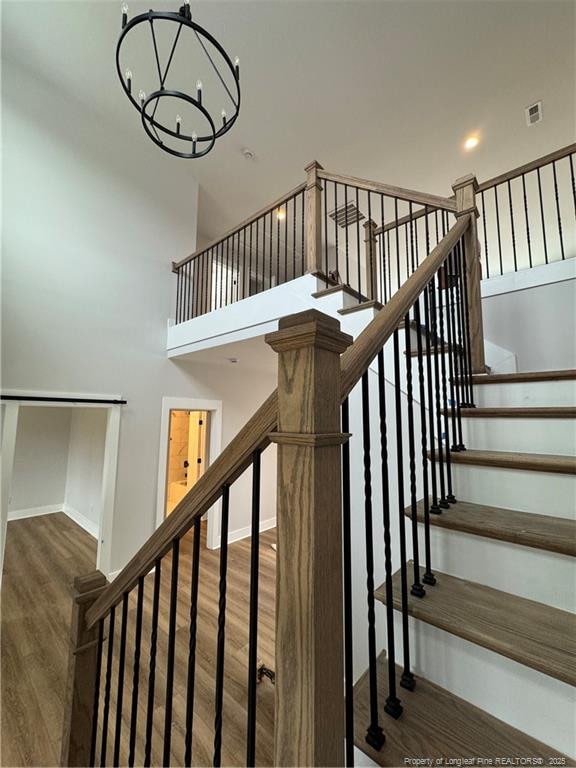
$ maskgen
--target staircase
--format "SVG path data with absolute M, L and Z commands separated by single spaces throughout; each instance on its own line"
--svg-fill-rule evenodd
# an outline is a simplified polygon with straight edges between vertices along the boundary
M 118 764 L 119 756 L 144 754 L 143 765 L 196 764 L 194 736 L 215 766 L 231 761 L 258 765 L 258 744 L 271 739 L 270 696 L 258 692 L 259 598 L 272 585 L 260 582 L 261 455 L 272 442 L 277 445 L 277 534 L 275 618 L 274 765 L 354 765 L 354 745 L 379 765 L 449 765 L 462 758 L 470 765 L 526 764 L 569 765 L 573 744 L 576 637 L 574 576 L 576 461 L 574 457 L 575 371 L 502 374 L 485 372 L 475 178 L 465 177 L 454 184 L 454 200 L 328 173 L 315 162 L 295 194 L 302 199 L 301 266 L 324 276 L 331 296 L 342 271 L 357 272 L 347 294 L 374 317 L 354 340 L 340 329 L 340 321 L 313 310 L 284 318 L 266 340 L 278 355 L 278 386 L 111 585 L 98 573 L 76 581 L 69 694 L 62 753 L 63 765 Z M 339 266 L 326 223 L 331 188 L 337 205 L 338 187 L 364 194 L 368 211 L 382 210 L 381 226 L 368 218 L 362 270 L 359 229 L 355 256 Z M 245 597 L 238 597 L 236 563 L 227 541 L 229 515 L 243 475 L 252 513 L 249 572 L 241 577 Z M 201 518 L 214 504 L 220 504 L 221 542 L 218 580 L 210 604 L 198 600 L 202 571 Z M 195 257 L 177 268 L 181 322 L 201 311 L 194 295 Z M 272 234 L 272 208 L 228 236 L 245 243 L 246 228 L 269 215 Z M 266 268 L 282 255 L 279 225 Z M 186 696 L 175 692 L 175 678 L 186 670 Z M 387 199 L 395 200 L 392 222 L 384 222 Z M 242 253 L 232 247 L 231 258 L 241 275 Z M 398 216 L 398 199 L 409 203 L 409 217 Z M 211 652 L 206 621 L 210 621 L 216 638 Z M 178 605 L 185 577 L 187 607 Z M 429 229 L 436 223 L 436 245 L 429 242 Z M 184 576 L 178 571 L 183 554 L 188 564 Z M 149 626 L 143 640 L 143 603 Z M 198 254 L 210 266 L 214 254 Z M 405 253 L 398 232 L 405 227 Z

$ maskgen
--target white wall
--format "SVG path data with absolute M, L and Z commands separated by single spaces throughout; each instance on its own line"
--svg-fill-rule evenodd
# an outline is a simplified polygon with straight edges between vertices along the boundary
M 110 129 L 100 116 L 62 96 L 57 90 L 7 60 L 3 61 L 3 298 L 2 386 L 6 389 L 119 393 L 129 400 L 122 416 L 111 568 L 120 568 L 152 532 L 154 523 L 161 396 L 188 395 L 195 390 L 191 373 L 165 359 L 166 319 L 171 315 L 174 283 L 169 263 L 194 249 L 195 241 L 197 186 L 187 165 L 169 158 L 149 143 L 142 155 L 129 140 Z M 157 169 L 161 163 L 173 163 L 172 183 L 162 184 Z
M 90 530 L 97 534 L 101 513 L 102 491 L 102 480 L 107 419 L 106 409 L 73 409 L 70 424 L 69 452 L 67 467 L 65 497 L 65 511 L 71 516 L 81 522 Z
M 571 260 L 482 281 L 482 305 L 485 338 L 516 353 L 518 371 L 534 371 L 552 369 L 576 368 L 576 258 Z
M 19 412 L 15 454 L 9 510 L 10 517 L 26 510 L 62 505 L 65 494 L 70 428 L 70 409 L 47 407 L 20 407 Z

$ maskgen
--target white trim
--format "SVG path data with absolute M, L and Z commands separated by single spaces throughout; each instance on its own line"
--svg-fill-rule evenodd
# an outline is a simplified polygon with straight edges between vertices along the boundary
M 518 271 L 482 280 L 481 285 L 481 294 L 482 298 L 524 290 L 553 283 L 576 279 L 576 258 L 570 258 L 565 260 Z
M 0 584 L 2 576 L 9 506 L 11 499 L 11 491 L 14 460 L 19 411 L 19 404 L 11 402 L 3 404 L 3 413 L 1 447 L 2 459 L 1 463 L 0 516 Z
M 54 504 L 16 510 L 10 510 L 8 514 L 8 522 L 12 521 L 46 515 L 60 512 L 64 512 L 64 506 L 63 502 L 58 504 Z
M 164 522 L 166 502 L 166 487 L 168 456 L 169 425 L 170 411 L 175 410 L 210 411 L 210 438 L 208 466 L 221 453 L 222 437 L 222 401 L 197 398 L 171 397 L 162 397 L 162 403 L 157 490 L 156 519 L 156 529 Z M 208 548 L 214 548 L 213 543 L 218 534 L 217 527 L 218 515 L 213 513 L 220 509 L 220 501 L 208 511 L 207 544 Z
M 121 410 L 123 406 L 115 405 L 108 407 L 102 480 L 101 513 L 99 517 L 98 543 L 96 568 L 105 574 L 109 573 L 111 564 L 112 536 L 114 517 L 115 499 L 119 449 Z
M 228 544 L 247 538 L 251 536 L 251 526 L 246 526 L 229 532 L 228 539 Z M 260 521 L 259 531 L 261 533 L 276 527 L 276 517 L 271 518 Z M 218 534 L 214 540 L 214 546 L 210 547 L 212 549 L 216 549 L 220 547 L 220 535 Z
M 99 526 L 98 522 L 92 521 L 69 504 L 66 501 L 62 506 L 62 511 L 72 520 L 94 538 L 98 538 L 99 530 Z
M 28 401 L 27 398 L 34 397 L 59 398 L 111 400 L 121 400 L 124 398 L 119 394 L 115 394 L 64 392 L 60 392 L 40 390 L 29 390 L 7 389 L 2 391 L 2 395 L 21 398 L 19 400 L 10 402 L 16 402 L 27 406 L 50 407 L 91 408 L 101 408 L 110 407 L 109 403 L 85 403 L 40 401 Z

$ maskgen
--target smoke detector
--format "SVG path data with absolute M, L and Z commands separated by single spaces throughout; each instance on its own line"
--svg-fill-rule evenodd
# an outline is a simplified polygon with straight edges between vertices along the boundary
M 529 127 L 539 122 L 543 119 L 542 110 L 542 102 L 540 101 L 529 106 L 525 109 L 526 121 L 528 127 Z

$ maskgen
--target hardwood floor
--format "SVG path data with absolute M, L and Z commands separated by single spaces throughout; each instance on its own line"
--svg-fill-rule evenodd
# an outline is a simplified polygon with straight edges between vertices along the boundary
M 59 761 L 71 607 L 71 586 L 73 577 L 94 570 L 96 548 L 94 540 L 66 517 L 60 514 L 9 523 L 2 593 L 2 734 L 1 761 L 3 766 L 57 765 Z M 222 761 L 224 765 L 245 765 L 250 543 L 249 539 L 229 545 Z M 203 531 L 201 552 L 193 747 L 193 765 L 210 765 L 213 752 L 215 659 L 218 603 L 219 552 L 206 549 Z M 192 533 L 181 542 L 180 552 L 172 738 L 172 765 L 183 765 L 185 724 Z M 261 534 L 259 635 L 258 656 L 267 666 L 273 668 L 275 604 L 275 530 Z M 170 554 L 163 559 L 162 570 L 152 749 L 152 765 L 161 765 L 164 730 L 164 701 L 171 562 Z M 152 572 L 145 581 L 137 730 L 136 765 L 142 765 L 147 705 L 152 592 L 154 579 Z M 273 684 L 265 678 L 257 688 L 257 764 L 270 765 L 272 761 L 274 696 Z M 127 765 L 133 674 L 133 658 L 136 591 L 130 595 L 124 690 L 121 713 L 120 765 Z M 106 761 L 112 765 L 117 705 L 118 656 L 121 606 L 116 613 L 109 722 Z M 105 641 L 100 702 L 100 723 L 102 719 L 107 645 Z M 101 736 L 99 731 L 97 759 L 99 765 Z
M 64 695 L 68 655 L 68 639 L 71 611 L 71 586 L 74 576 L 94 570 L 96 559 L 96 541 L 62 513 L 8 522 L 2 589 L 1 616 L 0 759 L 3 766 L 39 766 L 59 764 Z

